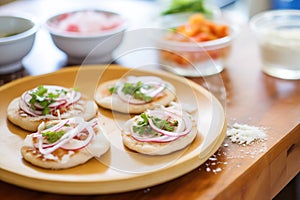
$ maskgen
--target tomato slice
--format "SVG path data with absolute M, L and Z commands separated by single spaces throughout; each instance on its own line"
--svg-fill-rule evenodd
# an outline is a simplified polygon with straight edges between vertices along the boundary
M 67 28 L 66 31 L 73 32 L 80 32 L 79 27 L 78 26 L 74 24 L 70 24 Z

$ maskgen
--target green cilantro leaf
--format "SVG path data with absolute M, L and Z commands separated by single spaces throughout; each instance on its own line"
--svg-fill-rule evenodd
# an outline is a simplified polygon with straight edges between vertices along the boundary
M 122 89 L 122 92 L 125 94 L 133 95 L 135 92 L 140 90 L 140 89 L 143 85 L 144 84 L 140 81 L 136 83 L 124 83 L 124 85 Z
M 45 107 L 42 111 L 42 115 L 46 115 L 50 113 L 50 108 L 49 107 Z
M 109 87 L 109 91 L 112 95 L 113 94 L 117 92 L 117 87 L 111 87 L 110 89 Z
M 152 120 L 155 126 L 161 129 L 172 132 L 172 131 L 176 130 L 175 129 L 178 125 L 178 121 L 176 120 L 172 122 L 173 121 L 170 121 L 158 118 L 151 116 L 150 117 Z
M 141 88 L 144 87 L 148 87 L 150 86 L 146 86 L 140 81 L 136 83 L 124 83 L 122 90 L 123 93 L 125 94 L 132 95 L 135 99 L 142 100 L 147 102 L 152 100 L 152 97 L 148 96 L 140 91 Z
M 50 131 L 42 133 L 42 136 L 45 137 L 46 137 L 46 139 L 49 143 L 53 143 L 59 140 L 66 132 L 63 130 L 61 130 L 57 132 L 53 131 L 54 132 Z
M 143 126 L 145 126 L 149 124 L 147 116 L 145 113 L 143 113 L 139 116 L 143 119 L 140 121 L 138 121 L 138 125 Z
M 37 89 L 34 93 L 38 96 L 43 97 L 44 95 L 45 94 L 46 94 L 48 90 L 43 86 L 41 84 L 40 87 L 39 85 Z
M 152 100 L 152 97 L 148 96 L 143 93 L 139 91 L 136 91 L 134 94 L 134 98 L 137 99 L 138 99 L 148 102 Z
M 64 90 L 60 91 L 57 90 L 56 92 L 58 93 L 54 94 L 56 93 L 48 93 L 48 96 L 46 96 L 52 99 L 57 98 L 62 94 L 60 93 L 64 93 L 65 94 Z

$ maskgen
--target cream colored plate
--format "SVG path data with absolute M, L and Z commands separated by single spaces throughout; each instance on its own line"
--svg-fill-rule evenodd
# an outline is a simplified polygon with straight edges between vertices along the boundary
M 205 162 L 219 147 L 223 141 L 226 131 L 226 125 L 224 111 L 221 105 L 213 95 L 195 83 L 186 79 L 160 71 L 146 71 L 121 67 L 115 65 L 103 66 L 90 66 L 66 68 L 50 74 L 23 78 L 0 87 L 0 131 L 0 172 L 1 180 L 23 187 L 48 192 L 70 194 L 99 194 L 123 192 L 138 189 L 145 188 L 171 180 L 189 172 Z M 93 159 L 82 165 L 72 168 L 64 170 L 47 170 L 32 166 L 23 160 L 20 153 L 20 148 L 23 140 L 28 132 L 24 131 L 10 123 L 7 119 L 6 114 L 6 109 L 9 103 L 12 99 L 21 95 L 24 91 L 42 84 L 52 84 L 61 85 L 67 87 L 76 87 L 92 97 L 97 85 L 104 81 L 119 78 L 125 75 L 152 75 L 159 76 L 167 81 L 171 82 L 177 89 L 177 102 L 195 106 L 197 110 L 194 116 L 198 122 L 199 133 L 196 139 L 190 146 L 185 149 L 169 155 L 163 156 L 149 156 L 138 154 L 127 149 L 122 144 L 120 134 L 120 130 L 125 120 L 129 119 L 130 116 L 99 108 L 99 118 L 102 122 L 104 128 L 109 135 L 111 142 L 111 147 L 109 151 L 99 159 Z

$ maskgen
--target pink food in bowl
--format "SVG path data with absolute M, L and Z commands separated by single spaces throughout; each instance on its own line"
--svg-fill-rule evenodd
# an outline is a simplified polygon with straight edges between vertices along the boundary
M 122 24 L 124 23 L 124 19 L 119 15 L 114 13 L 103 11 L 99 11 L 87 10 L 85 11 L 79 11 L 61 14 L 56 17 L 52 18 L 48 24 L 51 28 L 61 32 L 73 33 L 86 35 L 87 34 L 92 34 L 104 32 L 116 29 Z

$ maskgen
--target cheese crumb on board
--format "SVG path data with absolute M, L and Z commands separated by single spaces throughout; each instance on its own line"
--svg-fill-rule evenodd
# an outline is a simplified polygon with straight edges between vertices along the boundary
M 242 124 L 234 123 L 232 127 L 228 128 L 227 133 L 227 135 L 233 143 L 244 144 L 248 145 L 256 141 L 261 141 L 265 140 L 267 136 L 264 130 L 265 129 L 263 129 L 259 127 L 251 126 L 244 124 Z

